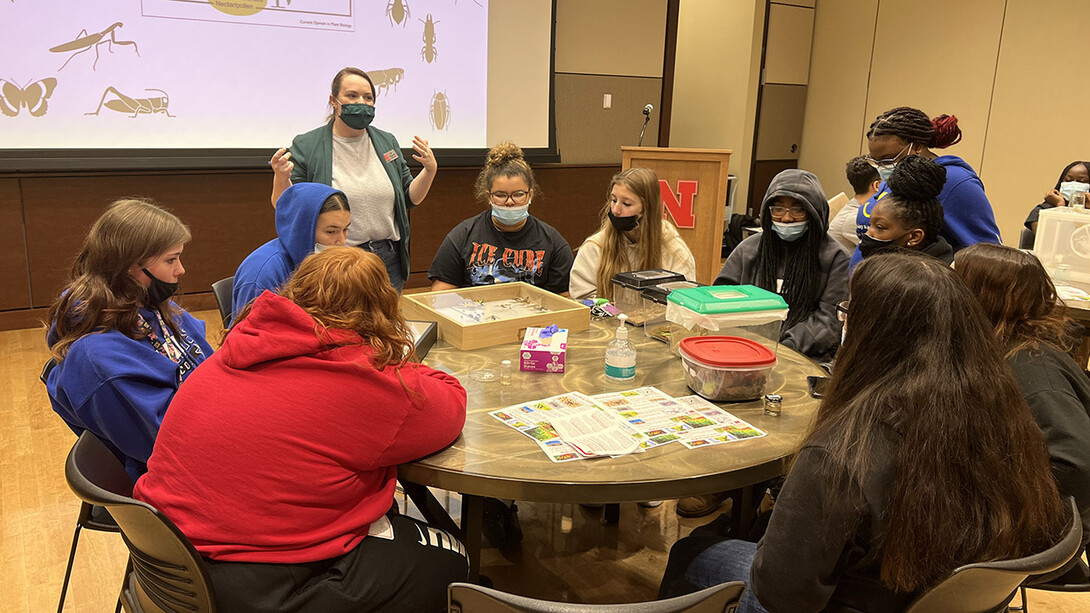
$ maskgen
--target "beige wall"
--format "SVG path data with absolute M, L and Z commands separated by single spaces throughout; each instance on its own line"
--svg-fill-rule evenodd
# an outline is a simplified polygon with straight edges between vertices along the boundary
M 733 149 L 729 172 L 739 177 L 736 208 L 747 200 L 764 24 L 765 0 L 682 0 L 680 6 L 669 146 L 677 147 Z
M 1040 200 L 1067 161 L 1090 155 L 1078 141 L 1087 139 L 1083 124 L 1085 101 L 1090 98 L 1090 83 L 1072 78 L 1067 58 L 1076 56 L 1061 24 L 1084 20 L 1090 5 L 1080 0 L 963 0 L 820 0 L 817 4 L 810 84 L 799 167 L 816 172 L 829 194 L 847 189 L 843 162 L 865 151 L 865 128 L 882 110 L 901 105 L 915 106 L 934 116 L 944 113 L 957 115 L 964 134 L 962 142 L 938 153 L 959 155 L 980 172 L 1006 244 L 1016 245 L 1025 213 Z
M 662 77 L 665 36 L 665 25 L 667 4 L 665 0 L 556 0 L 556 35 L 555 72 L 620 76 Z
M 667 0 L 557 0 L 556 14 L 555 89 L 555 113 L 557 142 L 562 161 L 566 163 L 621 163 L 620 145 L 636 145 L 644 118 L 641 111 L 648 102 L 655 107 L 643 141 L 644 146 L 657 146 L 666 26 Z M 603 100 L 605 93 L 611 96 L 611 108 L 604 108 Z

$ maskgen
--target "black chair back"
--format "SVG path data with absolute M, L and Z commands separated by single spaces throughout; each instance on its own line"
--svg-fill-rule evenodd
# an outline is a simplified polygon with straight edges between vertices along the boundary
M 91 432 L 83 432 L 69 454 L 66 465 L 66 479 L 77 496 L 88 503 L 105 507 L 117 522 L 129 551 L 132 571 L 121 594 L 128 610 L 140 612 L 179 612 L 194 613 L 215 611 L 213 591 L 202 559 L 188 540 L 171 521 L 150 505 L 131 498 L 133 484 L 117 457 Z
M 951 576 L 921 595 L 905 613 L 923 613 L 941 611 L 948 613 L 989 613 L 1005 611 L 1019 586 L 1029 577 L 1049 573 L 1066 565 L 1080 549 L 1082 538 L 1081 519 L 1074 499 L 1070 497 L 1068 505 L 1072 516 L 1071 527 L 1059 542 L 1043 552 L 1021 558 L 965 565 L 954 570 Z
M 746 587 L 744 582 L 728 582 L 693 593 L 657 601 L 626 604 L 601 604 L 597 605 L 555 602 L 519 596 L 469 583 L 452 583 L 448 589 L 448 613 L 735 613 Z
M 227 328 L 233 315 L 233 292 L 234 276 L 219 280 L 213 283 L 211 287 L 225 328 Z

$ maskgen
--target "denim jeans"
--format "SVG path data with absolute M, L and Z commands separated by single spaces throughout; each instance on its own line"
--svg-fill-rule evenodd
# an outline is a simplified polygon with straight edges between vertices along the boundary
M 402 276 L 401 269 L 400 246 L 399 241 L 385 240 L 377 240 L 361 243 L 359 247 L 380 257 L 384 263 L 391 283 L 396 290 L 401 293 L 405 280 Z
M 756 544 L 748 541 L 728 539 L 708 548 L 694 558 L 685 571 L 685 578 L 691 583 L 701 589 L 732 581 L 744 581 L 747 585 L 747 589 L 736 613 L 767 613 L 749 588 L 750 572 L 756 550 Z

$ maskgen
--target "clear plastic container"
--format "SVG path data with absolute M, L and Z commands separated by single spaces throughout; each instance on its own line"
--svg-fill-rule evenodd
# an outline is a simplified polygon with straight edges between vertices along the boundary
M 729 336 L 686 337 L 679 345 L 687 385 L 698 394 L 712 401 L 743 401 L 757 399 L 763 395 L 769 377 L 777 362 L 776 355 L 761 343 L 745 338 Z
M 1077 210 L 1066 206 L 1041 210 L 1033 251 L 1056 283 L 1075 286 L 1086 291 L 1090 291 L 1090 211 L 1085 209 Z
M 667 301 L 668 294 L 676 289 L 680 289 L 705 286 L 703 284 L 690 281 L 673 281 L 652 286 L 642 290 L 642 307 L 645 315 L 644 330 L 646 336 L 670 344 L 671 323 L 666 319 Z
M 613 288 L 613 301 L 617 309 L 628 316 L 628 323 L 638 326 L 643 325 L 646 318 L 643 306 L 642 291 L 651 286 L 674 281 L 684 281 L 684 275 L 663 269 L 650 269 L 651 270 L 625 272 L 614 275 L 611 281 Z
M 666 319 L 671 323 L 670 336 L 671 350 L 679 356 L 679 345 L 682 340 L 693 336 L 726 335 L 741 337 L 756 341 L 777 355 L 782 325 L 788 314 L 788 306 L 781 296 L 766 290 L 750 285 L 735 286 L 711 286 L 674 290 L 668 296 Z

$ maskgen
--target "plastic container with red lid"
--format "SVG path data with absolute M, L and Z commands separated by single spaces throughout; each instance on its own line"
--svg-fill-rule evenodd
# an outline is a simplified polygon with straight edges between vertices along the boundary
M 746 338 L 727 336 L 694 336 L 682 340 L 679 346 L 687 385 L 701 396 L 714 401 L 740 401 L 757 399 L 763 395 L 768 378 L 776 364 L 776 354 L 760 343 Z

